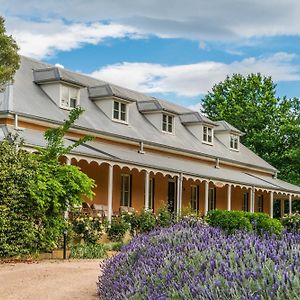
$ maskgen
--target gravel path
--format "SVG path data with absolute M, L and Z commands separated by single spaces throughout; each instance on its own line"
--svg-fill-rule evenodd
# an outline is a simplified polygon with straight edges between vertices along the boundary
M 51 260 L 35 263 L 18 263 L 14 264 L 10 263 L 0 264 L 0 300 L 12 299 L 17 300 L 21 299 L 40 300 L 58 300 L 62 299 L 66 300 L 77 299 L 99 299 L 96 292 L 96 281 L 100 273 L 99 264 L 99 260 L 72 260 L 66 261 Z

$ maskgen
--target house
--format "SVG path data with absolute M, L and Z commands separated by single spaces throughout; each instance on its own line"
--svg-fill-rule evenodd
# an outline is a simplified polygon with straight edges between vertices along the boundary
M 169 102 L 93 78 L 27 58 L 22 56 L 20 69 L 16 73 L 14 83 L 8 85 L 0 95 L 0 140 L 16 129 L 26 142 L 26 149 L 34 151 L 34 146 L 44 146 L 43 131 L 47 128 L 61 124 L 67 117 L 70 110 L 78 105 L 84 108 L 85 112 L 65 138 L 65 143 L 70 144 L 82 136 L 88 134 L 95 136 L 94 140 L 77 148 L 70 154 L 65 157 L 65 162 L 79 166 L 84 172 L 96 181 L 95 196 L 93 202 L 107 207 L 109 218 L 122 207 L 132 207 L 139 212 L 142 208 L 156 210 L 165 202 L 173 213 L 180 214 L 182 208 L 189 205 L 202 215 L 215 208 L 221 209 L 266 212 L 273 216 L 274 201 L 281 200 L 281 213 L 292 211 L 292 202 L 300 198 L 300 187 L 288 183 L 276 178 L 277 170 L 240 143 L 241 131 L 224 121 L 215 122 L 197 112 Z M 285 211 L 285 202 L 289 204 Z

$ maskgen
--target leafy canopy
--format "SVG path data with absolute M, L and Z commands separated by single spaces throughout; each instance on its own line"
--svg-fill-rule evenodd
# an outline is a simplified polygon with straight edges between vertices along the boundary
M 19 48 L 18 47 L 12 36 L 7 36 L 6 31 L 4 24 L 4 20 L 0 15 L 0 92 L 2 86 L 13 78 L 13 76 L 19 67 L 20 62 L 20 58 L 17 52 Z
M 58 246 L 63 232 L 67 225 L 64 219 L 64 210 L 80 205 L 83 197 L 92 198 L 93 194 L 94 181 L 85 174 L 76 166 L 72 165 L 60 164 L 59 159 L 61 155 L 69 153 L 73 148 L 91 138 L 89 137 L 84 138 L 70 146 L 65 147 L 63 141 L 64 134 L 74 123 L 84 110 L 77 108 L 70 112 L 70 118 L 61 126 L 46 131 L 45 138 L 48 143 L 47 147 L 34 154 L 22 150 L 23 143 L 10 138 L 0 144 L 0 256 L 12 256 L 42 251 L 50 251 Z
M 215 85 L 209 93 L 203 98 L 203 112 L 213 120 L 224 120 L 246 133 L 241 139 L 242 143 L 279 170 L 279 177 L 292 183 L 300 185 L 300 100 L 297 98 L 289 99 L 285 97 L 281 98 L 276 97 L 276 86 L 270 77 L 265 77 L 259 74 L 251 74 L 245 77 L 239 74 L 235 74 L 231 77 L 227 76 L 225 80 Z

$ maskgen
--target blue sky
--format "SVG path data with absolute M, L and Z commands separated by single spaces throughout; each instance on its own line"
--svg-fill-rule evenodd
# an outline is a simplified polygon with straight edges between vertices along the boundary
M 66 0 L 38 1 L 0 0 L 0 14 L 6 18 L 7 31 L 14 36 L 18 43 L 22 54 L 53 64 L 60 64 L 66 68 L 80 72 L 187 106 L 197 108 L 202 98 L 214 85 L 233 73 L 245 74 L 260 72 L 265 75 L 271 76 L 276 83 L 278 96 L 300 97 L 300 60 L 299 56 L 300 44 L 300 3 L 295 0 L 278 1 L 270 0 L 261 1 L 255 0 L 213 0 L 209 1 L 193 0 L 180 1 L 154 0 L 102 0 L 98 1 Z

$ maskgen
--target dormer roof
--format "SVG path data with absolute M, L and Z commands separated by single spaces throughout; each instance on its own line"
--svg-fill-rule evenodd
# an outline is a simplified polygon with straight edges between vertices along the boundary
M 190 112 L 182 114 L 179 116 L 181 123 L 185 125 L 200 124 L 206 124 L 212 126 L 218 126 L 218 124 L 200 113 L 201 112 Z
M 78 81 L 70 72 L 66 72 L 63 68 L 55 67 L 47 67 L 49 68 L 35 69 L 33 70 L 34 82 L 38 84 L 48 83 L 52 82 L 56 82 L 60 81 L 75 85 L 79 87 L 85 87 L 85 85 Z
M 216 122 L 218 125 L 219 126 L 215 128 L 215 131 L 216 133 L 221 132 L 229 132 L 240 136 L 243 135 L 244 135 L 244 133 L 229 123 L 224 120 L 220 121 L 216 121 Z

